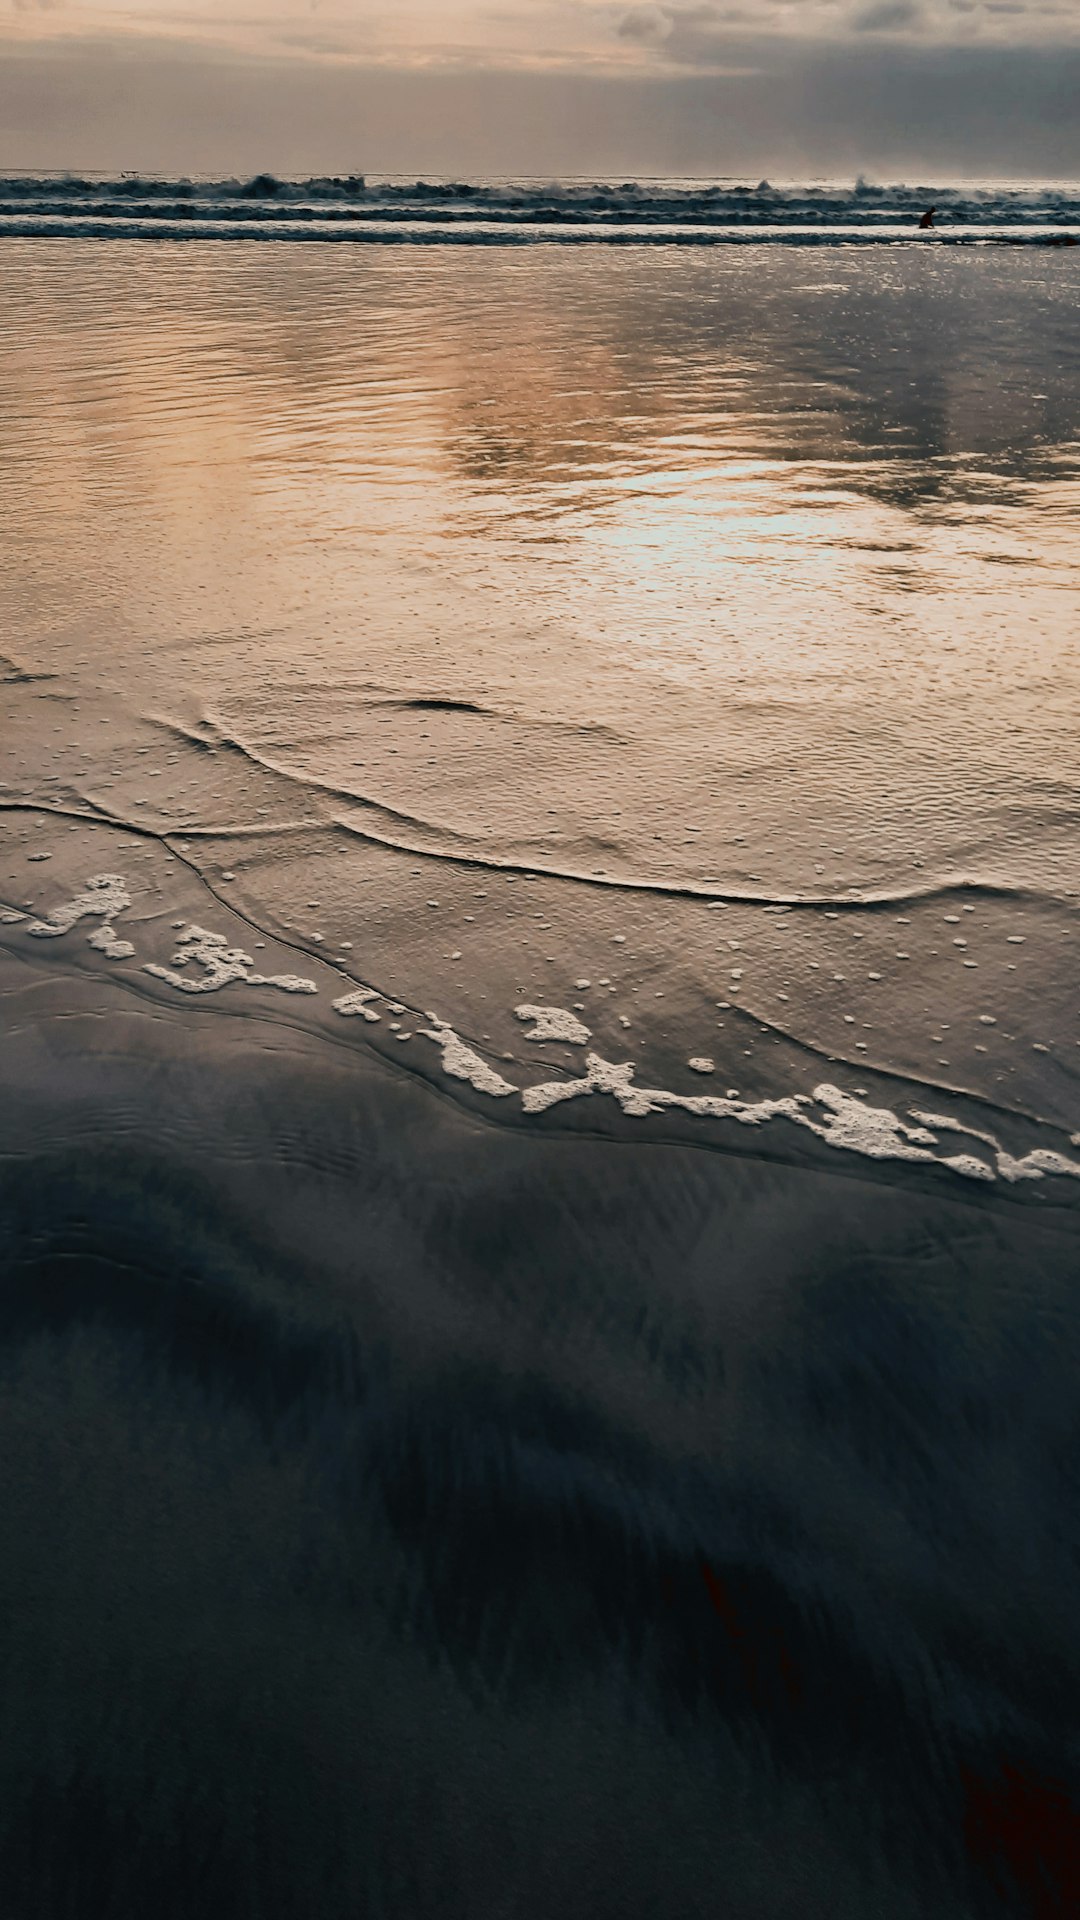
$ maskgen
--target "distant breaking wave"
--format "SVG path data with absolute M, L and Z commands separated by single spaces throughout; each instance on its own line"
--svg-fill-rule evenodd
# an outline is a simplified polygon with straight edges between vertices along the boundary
M 980 186 L 788 184 L 688 181 L 607 182 L 512 180 L 368 180 L 361 175 L 227 179 L 0 174 L 0 235 L 125 238 L 274 239 L 395 243 L 527 244 L 541 241 L 695 245 L 780 242 L 798 245 L 894 244 L 916 236 L 918 218 L 930 205 L 937 208 L 934 241 L 957 244 L 1060 244 L 1073 230 L 1080 238 L 1080 184 L 1044 186 Z

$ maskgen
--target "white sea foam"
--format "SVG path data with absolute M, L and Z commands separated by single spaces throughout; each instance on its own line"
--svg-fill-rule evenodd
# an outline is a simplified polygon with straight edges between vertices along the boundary
M 1080 1164 L 1053 1150 L 1036 1148 L 1019 1160 L 1000 1149 L 997 1154 L 998 1170 L 1001 1178 L 1010 1183 L 1040 1179 L 1049 1174 L 1080 1178 Z
M 107 924 L 93 931 L 88 937 L 88 945 L 105 955 L 108 959 L 119 960 L 126 959 L 134 956 L 136 949 L 130 941 L 120 938 L 112 925 Z
M 871 1107 L 827 1082 L 814 1088 L 813 1100 L 828 1114 L 824 1122 L 809 1118 L 806 1122 L 813 1132 L 832 1146 L 846 1148 L 871 1159 L 934 1160 L 936 1143 L 933 1133 L 923 1126 L 910 1127 L 889 1109 Z
M 610 1063 L 591 1051 L 586 1057 L 586 1075 L 570 1081 L 546 1083 L 526 1089 L 521 1097 L 525 1111 L 538 1114 L 568 1100 L 595 1094 L 612 1096 L 629 1117 L 643 1117 L 665 1110 L 678 1109 L 704 1117 L 731 1118 L 743 1124 L 757 1125 L 776 1117 L 800 1118 L 805 1095 L 753 1104 L 710 1095 L 684 1096 L 666 1090 L 637 1087 L 634 1083 L 634 1063 Z
M 132 904 L 124 878 L 114 874 L 99 874 L 88 879 L 84 891 L 69 901 L 53 908 L 44 919 L 32 920 L 25 930 L 34 938 L 54 938 L 66 934 L 83 918 L 91 917 L 111 921 Z
M 974 1155 L 961 1154 L 943 1159 L 940 1164 L 965 1177 L 993 1183 L 995 1179 L 994 1170 L 984 1161 L 980 1160 Z
M 918 1109 L 910 1109 L 911 1115 L 921 1126 L 931 1129 L 935 1132 L 947 1132 L 958 1133 L 981 1141 L 996 1151 L 998 1144 L 993 1135 L 966 1124 L 951 1116 L 942 1115 Z
M 825 1082 L 814 1090 L 814 1100 L 826 1109 L 829 1118 L 823 1126 L 810 1117 L 804 1122 L 829 1145 L 850 1150 L 873 1159 L 894 1159 L 928 1162 L 947 1167 L 962 1177 L 993 1182 L 994 1170 L 975 1155 L 961 1154 L 943 1158 L 937 1153 L 936 1131 L 969 1131 L 935 1116 L 914 1113 L 912 1117 L 921 1124 L 911 1127 L 888 1108 L 873 1108 Z
M 637 1118 L 676 1109 L 701 1117 L 733 1120 L 742 1125 L 759 1126 L 781 1117 L 807 1130 L 829 1146 L 875 1160 L 899 1160 L 943 1167 L 963 1178 L 991 1184 L 998 1176 L 1010 1182 L 1039 1179 L 1050 1173 L 1080 1178 L 1080 1165 L 1051 1149 L 1036 1149 L 1019 1161 L 1006 1153 L 994 1138 L 942 1116 L 916 1113 L 913 1127 L 890 1109 L 872 1106 L 829 1083 L 820 1083 L 809 1096 L 802 1094 L 750 1103 L 735 1096 L 682 1096 L 667 1090 L 635 1086 L 633 1063 L 609 1063 L 589 1052 L 583 1077 L 541 1084 L 523 1090 L 522 1103 L 527 1113 L 539 1114 L 570 1100 L 596 1094 L 612 1096 L 627 1115 Z M 995 1155 L 996 1168 L 974 1154 L 941 1155 L 937 1136 L 940 1131 L 963 1133 L 986 1143 Z
M 632 1064 L 615 1065 L 603 1061 L 594 1053 L 586 1055 L 586 1074 L 579 1079 L 538 1084 L 523 1091 L 522 1103 L 526 1112 L 538 1114 L 566 1101 L 597 1093 L 613 1094 L 625 1110 L 646 1114 L 653 1110 L 648 1104 L 640 1104 L 640 1097 L 631 1084 L 634 1068 Z
M 955 1133 L 980 1141 L 994 1153 L 998 1177 L 1011 1184 L 1040 1179 L 1049 1174 L 1080 1178 L 1080 1164 L 1051 1149 L 1035 1149 L 1019 1159 L 1009 1154 L 991 1134 L 951 1117 L 913 1110 L 913 1117 L 935 1130 Z M 1073 1139 L 1072 1144 L 1080 1144 L 1080 1140 Z M 945 1164 L 956 1165 L 956 1160 Z
M 144 967 L 145 971 L 185 994 L 206 994 L 218 991 L 231 984 L 272 987 L 289 993 L 314 994 L 318 990 L 315 982 L 292 975 L 268 976 L 255 972 L 253 958 L 241 949 L 230 947 L 225 936 L 192 925 L 181 935 L 171 968 L 148 962 Z M 203 969 L 203 979 L 186 978 L 177 970 L 193 960 Z
M 494 1098 L 504 1098 L 518 1091 L 517 1087 L 508 1082 L 461 1039 L 452 1027 L 433 1014 L 428 1016 L 432 1023 L 431 1027 L 418 1029 L 422 1036 L 432 1041 L 441 1049 L 443 1070 L 451 1077 L 467 1082 L 480 1092 Z
M 545 1006 L 522 1005 L 515 1009 L 517 1019 L 524 1023 L 533 1023 L 533 1030 L 524 1036 L 529 1042 L 562 1041 L 572 1045 L 585 1045 L 590 1037 L 590 1030 L 569 1011 L 555 1007 Z
M 370 1023 L 378 1023 L 381 1017 L 373 1008 L 371 1003 L 380 997 L 375 990 L 365 987 L 361 987 L 333 1001 L 334 1010 L 344 1017 L 358 1016 Z
M 682 1095 L 666 1089 L 637 1086 L 633 1062 L 610 1062 L 593 1052 L 586 1053 L 584 1074 L 520 1089 L 500 1075 L 437 1014 L 428 1014 L 429 1026 L 419 1030 L 441 1050 L 443 1071 L 489 1097 L 504 1099 L 520 1091 L 524 1111 L 535 1116 L 567 1101 L 595 1095 L 614 1099 L 624 1114 L 637 1119 L 671 1110 L 755 1127 L 782 1118 L 809 1131 L 828 1145 L 875 1161 L 896 1160 L 940 1166 L 966 1179 L 1014 1184 L 1056 1176 L 1080 1179 L 1080 1163 L 1053 1149 L 1037 1148 L 1020 1157 L 1010 1154 L 992 1134 L 947 1115 L 911 1109 L 913 1125 L 887 1107 L 875 1107 L 829 1083 L 820 1083 L 812 1093 L 751 1102 L 734 1095 Z M 267 975 L 257 972 L 251 955 L 229 945 L 226 936 L 178 922 L 179 938 L 171 967 L 148 962 L 143 970 L 188 995 L 213 993 L 230 985 L 269 986 L 293 994 L 315 994 L 316 982 L 293 975 Z M 0 914 L 2 925 L 23 924 L 33 938 L 57 938 L 88 917 L 104 923 L 88 935 L 88 944 L 111 961 L 134 957 L 135 947 L 117 934 L 113 920 L 132 905 L 126 882 L 117 874 L 100 874 L 89 878 L 83 891 L 37 920 L 11 908 Z M 525 1036 L 530 1042 L 557 1041 L 584 1047 L 591 1031 L 568 1009 L 524 1004 L 514 1010 L 518 1019 L 533 1029 Z M 337 1013 L 378 1023 L 372 1003 L 382 997 L 373 988 L 358 986 L 332 1003 Z M 939 1135 L 963 1135 L 989 1149 L 993 1164 L 973 1153 L 942 1154 Z M 687 1062 L 693 1071 L 705 1074 L 716 1070 L 713 1059 L 697 1055 Z M 192 963 L 202 971 L 199 978 L 188 977 L 182 970 Z M 392 1013 L 405 1013 L 403 1004 L 391 1002 Z

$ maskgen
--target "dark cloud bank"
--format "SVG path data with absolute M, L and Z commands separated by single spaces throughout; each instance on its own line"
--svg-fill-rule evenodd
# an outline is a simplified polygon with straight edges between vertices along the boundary
M 10 167 L 186 169 L 254 168 L 456 172 L 805 173 L 1068 175 L 1080 173 L 1080 48 L 960 49 L 903 44 L 868 33 L 845 45 L 725 41 L 726 73 L 686 61 L 686 71 L 631 79 L 497 72 L 401 72 L 340 65 L 248 59 L 200 50 L 70 41 L 10 53 L 0 67 L 0 164 Z

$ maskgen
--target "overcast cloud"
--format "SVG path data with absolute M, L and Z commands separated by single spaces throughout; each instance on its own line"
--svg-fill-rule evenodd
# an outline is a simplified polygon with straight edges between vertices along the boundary
M 0 0 L 0 163 L 9 167 L 276 168 L 366 166 L 372 171 L 819 172 L 865 170 L 1011 174 L 1080 173 L 1080 0 L 733 0 L 733 4 L 665 4 L 663 0 L 505 0 L 489 6 L 455 0 L 119 0 L 107 8 L 78 0 Z

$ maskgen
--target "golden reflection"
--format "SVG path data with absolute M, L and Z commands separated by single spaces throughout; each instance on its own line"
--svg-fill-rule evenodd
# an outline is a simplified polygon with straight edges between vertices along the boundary
M 14 551 L 53 557 L 3 589 L 9 621 L 61 626 L 81 609 L 106 610 L 152 674 L 156 640 L 201 633 L 210 604 L 216 628 L 282 628 L 317 675 L 340 645 L 351 659 L 437 659 L 458 680 L 560 686 L 571 703 L 639 668 L 795 707 L 839 688 L 891 713 L 927 697 L 1004 693 L 1074 669 L 1075 623 L 1070 593 L 1079 386 L 1037 262 L 1023 274 L 989 257 L 919 263 L 902 285 L 879 286 L 863 260 L 832 263 L 827 283 L 811 257 L 743 252 L 735 259 L 425 256 L 416 261 L 316 255 L 301 249 L 70 247 L 64 260 L 32 243 L 12 243 L 2 299 L 10 343 L 2 412 L 4 537 Z

